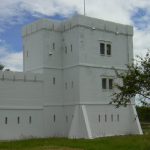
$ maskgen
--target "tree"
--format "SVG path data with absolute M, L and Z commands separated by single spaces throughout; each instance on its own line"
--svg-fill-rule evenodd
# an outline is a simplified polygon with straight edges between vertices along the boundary
M 4 69 L 4 65 L 0 64 L 0 70 L 3 70 Z
M 136 57 L 138 58 L 134 61 L 137 63 L 132 63 L 131 65 L 127 65 L 127 71 L 121 73 L 117 73 L 119 72 L 115 70 L 117 77 L 122 79 L 122 85 L 118 83 L 115 86 L 117 89 L 113 94 L 112 102 L 110 103 L 115 103 L 118 108 L 120 105 L 124 105 L 125 106 L 129 103 L 131 103 L 131 99 L 133 99 L 137 94 L 139 98 L 137 99 L 144 105 L 149 105 L 150 99 L 150 51 L 149 51 L 145 54 L 147 55 L 143 58 L 139 56 Z

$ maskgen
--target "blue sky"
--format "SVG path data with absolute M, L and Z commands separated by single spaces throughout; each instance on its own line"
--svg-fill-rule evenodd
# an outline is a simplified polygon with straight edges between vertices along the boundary
M 65 19 L 70 17 L 76 13 L 83 14 L 83 0 L 42 0 L 44 1 L 38 0 L 0 0 L 1 4 L 0 5 L 0 63 L 5 64 L 6 68 L 10 68 L 11 70 L 22 71 L 22 49 L 21 28 L 25 25 L 41 18 L 47 18 L 60 20 Z M 119 23 L 128 24 L 134 26 L 134 55 L 138 54 L 142 55 L 145 53 L 146 49 L 150 49 L 150 2 L 147 0 L 125 0 L 127 1 L 121 0 L 98 0 L 100 1 L 94 0 L 86 0 L 86 16 L 94 17 L 106 20 L 114 21 Z

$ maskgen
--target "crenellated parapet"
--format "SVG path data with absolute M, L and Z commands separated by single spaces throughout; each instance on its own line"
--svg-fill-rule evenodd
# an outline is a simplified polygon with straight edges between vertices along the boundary
M 43 76 L 42 74 L 38 74 L 26 72 L 27 73 L 22 72 L 18 72 L 6 71 L 0 71 L 0 81 L 4 81 L 6 80 L 13 81 L 17 81 L 32 82 L 42 82 L 43 80 Z
M 79 16 L 75 16 L 72 18 L 67 20 L 61 21 L 57 21 L 46 19 L 41 19 L 36 22 L 30 24 L 25 26 L 23 29 L 22 34 L 23 37 L 27 36 L 31 34 L 40 30 L 44 29 L 57 32 L 62 32 L 73 29 L 73 28 L 77 27 L 81 27 L 86 28 L 92 30 L 96 30 L 100 31 L 109 32 L 119 35 L 120 34 L 132 36 L 133 34 L 133 27 L 129 25 L 125 25 L 112 22 L 108 21 L 100 20 L 102 19 L 91 18 L 86 16 L 78 15 Z

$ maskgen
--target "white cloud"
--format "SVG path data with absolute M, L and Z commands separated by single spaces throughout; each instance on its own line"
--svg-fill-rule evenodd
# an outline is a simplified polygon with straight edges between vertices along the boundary
M 146 14 L 138 19 L 138 25 L 142 27 L 143 26 L 140 30 L 136 28 L 134 29 L 135 33 L 134 40 L 134 46 L 135 54 L 141 54 L 145 53 L 145 49 L 149 48 L 150 30 L 150 1 L 148 0 L 94 0 L 85 0 L 86 2 L 86 12 L 87 16 L 95 17 L 101 19 L 113 21 L 125 24 L 130 24 L 136 27 L 137 26 L 133 20 L 132 16 L 136 13 L 139 8 L 145 10 L 146 10 Z M 76 12 L 83 14 L 83 0 L 29 0 L 0 0 L 1 4 L 0 5 L 0 32 L 6 30 L 8 26 L 14 24 L 23 23 L 26 18 L 27 20 L 25 11 L 26 12 L 30 13 L 33 17 L 34 16 L 38 17 L 44 15 L 48 16 L 52 16 L 58 14 L 68 17 L 69 16 Z M 20 54 L 16 53 L 18 54 L 9 53 L 8 47 L 7 50 L 4 50 L 9 55 L 5 56 L 8 60 L 4 63 L 11 61 L 10 65 L 12 63 L 20 63 L 19 61 Z M 143 21 L 148 26 L 144 27 Z M 14 58 L 17 58 L 18 61 L 14 61 Z M 3 51 L 2 47 L 0 51 Z
M 4 43 L 1 47 L 0 45 L 0 64 L 3 64 L 5 67 L 5 69 L 9 69 L 13 71 L 22 71 L 23 63 L 23 57 L 22 52 L 11 52 L 6 48 L 9 47 L 5 44 Z

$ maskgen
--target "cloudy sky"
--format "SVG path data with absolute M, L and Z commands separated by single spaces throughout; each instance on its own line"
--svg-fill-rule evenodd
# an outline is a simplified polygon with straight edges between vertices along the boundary
M 21 30 L 22 26 L 26 24 L 34 21 L 41 18 L 65 19 L 70 17 L 75 14 L 83 14 L 83 0 L 0 0 L 0 63 L 4 64 L 8 68 L 12 70 L 18 71 L 22 71 L 22 51 Z M 150 0 L 86 0 L 86 15 L 89 16 L 106 20 L 114 21 L 119 23 L 128 24 L 134 26 L 134 55 L 138 54 L 141 55 L 145 53 L 146 49 L 150 49 Z

